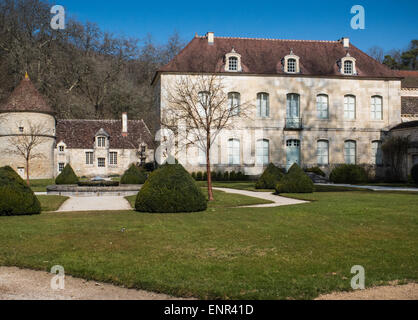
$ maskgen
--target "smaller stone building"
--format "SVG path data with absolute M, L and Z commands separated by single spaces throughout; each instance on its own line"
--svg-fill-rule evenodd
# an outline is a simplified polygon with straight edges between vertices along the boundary
M 84 176 L 88 177 L 97 176 L 121 175 L 132 163 L 141 164 L 154 161 L 153 137 L 146 124 L 141 120 L 128 120 L 128 114 L 123 112 L 121 120 L 90 120 L 78 119 L 70 120 L 56 119 L 54 111 L 46 101 L 39 93 L 27 75 L 24 80 L 18 85 L 4 104 L 0 106 L 0 166 L 10 166 L 18 172 L 22 177 L 26 177 L 28 168 L 21 151 L 31 144 L 35 145 L 31 151 L 31 155 L 36 155 L 29 163 L 30 179 L 48 179 L 56 177 L 63 169 L 66 164 L 70 164 L 78 176 Z

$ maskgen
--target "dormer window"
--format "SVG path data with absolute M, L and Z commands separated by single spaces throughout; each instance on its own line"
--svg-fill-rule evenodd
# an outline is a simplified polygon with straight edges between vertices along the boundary
M 352 57 L 351 57 L 349 53 L 347 53 L 347 55 L 343 58 L 341 60 L 341 73 L 344 75 L 355 75 L 357 74 L 356 69 L 356 59 Z
M 104 137 L 98 137 L 97 140 L 97 146 L 100 147 L 106 147 L 106 138 Z
M 65 147 L 63 146 L 59 146 L 59 152 L 64 152 L 65 151 Z
M 232 48 L 232 51 L 225 56 L 226 61 L 225 66 L 225 71 L 230 72 L 240 72 L 242 71 L 241 60 L 241 55 L 236 52 L 234 48 Z
M 287 73 L 300 73 L 300 63 L 299 65 L 300 58 L 293 53 L 293 50 L 291 50 L 290 54 L 284 57 L 284 71 Z

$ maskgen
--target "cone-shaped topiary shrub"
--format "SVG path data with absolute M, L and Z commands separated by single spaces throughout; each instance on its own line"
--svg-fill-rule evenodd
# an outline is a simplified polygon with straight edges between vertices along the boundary
M 357 183 L 367 182 L 368 178 L 367 174 L 364 168 L 360 166 L 356 165 L 352 165 L 344 164 L 346 165 L 341 165 L 337 167 L 331 172 L 330 177 L 331 182 L 336 183 L 356 184 Z
M 78 184 L 79 180 L 72 168 L 68 163 L 63 170 L 57 177 L 54 182 L 58 185 L 67 185 Z
M 152 173 L 138 194 L 135 207 L 137 211 L 143 212 L 158 213 L 197 212 L 207 210 L 207 200 L 190 175 L 179 163 L 174 165 L 165 165 Z
M 134 164 L 132 164 L 128 170 L 124 173 L 121 179 L 120 184 L 144 184 L 147 179 L 147 176 L 145 172 Z
M 32 191 L 15 171 L 10 166 L 0 168 L 0 216 L 34 215 L 36 214 L 40 214 L 41 210 L 41 206 L 39 201 Z
M 277 167 L 273 164 L 271 162 L 262 175 L 256 183 L 256 189 L 275 189 L 276 186 L 278 182 L 282 179 L 284 175 L 281 169 Z
M 312 193 L 314 190 L 314 184 L 312 181 L 298 165 L 294 164 L 289 171 L 281 180 L 276 186 L 276 191 L 278 194 L 287 193 Z

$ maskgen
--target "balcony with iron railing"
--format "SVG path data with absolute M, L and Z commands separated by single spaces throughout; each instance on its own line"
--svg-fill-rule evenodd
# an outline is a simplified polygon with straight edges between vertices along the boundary
M 285 130 L 303 130 L 303 122 L 301 117 L 289 117 L 291 118 L 286 118 L 285 123 Z

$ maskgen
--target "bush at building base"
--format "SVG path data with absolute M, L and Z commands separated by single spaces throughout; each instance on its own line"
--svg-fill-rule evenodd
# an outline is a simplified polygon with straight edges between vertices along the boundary
M 331 172 L 330 177 L 330 181 L 334 183 L 345 184 L 354 184 L 367 182 L 368 178 L 367 174 L 364 168 L 357 165 L 349 165 L 345 164 L 347 165 L 342 165 L 337 167 Z
M 282 179 L 284 175 L 281 169 L 277 167 L 273 164 L 271 162 L 262 175 L 256 183 L 256 189 L 275 189 L 276 186 L 278 182 Z
M 32 191 L 15 171 L 10 167 L 2 167 L 0 170 L 0 216 L 7 216 L 30 215 L 40 214 L 41 210 L 41 206 L 39 201 Z
M 297 164 L 294 164 L 287 173 L 276 186 L 276 191 L 278 194 L 289 193 L 313 193 L 315 188 L 314 184 L 310 178 L 306 174 Z
M 59 174 L 55 180 L 56 185 L 69 185 L 78 184 L 79 180 L 72 168 L 68 163 L 60 174 Z
M 135 207 L 138 212 L 159 213 L 199 212 L 207 209 L 207 202 L 206 198 L 202 192 L 197 186 L 190 174 L 179 164 L 173 165 L 164 165 L 152 173 L 138 194 Z
M 144 184 L 147 179 L 147 176 L 145 172 L 141 169 L 136 166 L 137 165 L 132 164 L 128 170 L 124 173 L 121 179 L 120 184 L 134 184 L 132 185 L 139 184 Z

